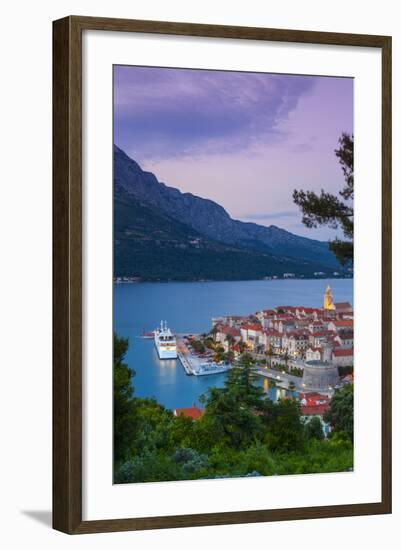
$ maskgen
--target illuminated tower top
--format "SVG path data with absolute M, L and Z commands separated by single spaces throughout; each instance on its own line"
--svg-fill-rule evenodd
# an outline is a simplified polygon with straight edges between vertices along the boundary
M 325 291 L 324 296 L 324 301 L 323 308 L 326 310 L 335 310 L 335 306 L 333 301 L 333 297 L 331 287 L 328 285 Z

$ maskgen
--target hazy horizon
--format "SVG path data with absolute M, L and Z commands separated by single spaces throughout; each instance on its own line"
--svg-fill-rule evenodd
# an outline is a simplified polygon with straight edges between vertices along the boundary
M 338 192 L 343 186 L 343 175 L 334 152 L 342 131 L 353 133 L 353 78 L 310 76 L 144 67 L 114 66 L 114 142 L 145 170 L 153 172 L 159 180 L 169 186 L 217 202 L 235 219 L 267 226 L 275 225 L 298 235 L 320 240 L 333 239 L 338 232 L 325 228 L 310 230 L 302 225 L 300 212 L 292 200 L 292 189 Z

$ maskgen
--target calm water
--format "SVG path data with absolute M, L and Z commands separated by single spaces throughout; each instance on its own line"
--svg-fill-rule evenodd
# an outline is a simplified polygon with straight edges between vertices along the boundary
M 187 376 L 178 360 L 159 361 L 153 342 L 139 337 L 142 330 L 151 331 L 159 324 L 161 319 L 166 320 L 174 332 L 199 333 L 208 331 L 211 327 L 211 318 L 222 315 L 243 315 L 281 305 L 302 305 L 312 307 L 321 307 L 325 288 L 328 283 L 332 288 L 335 302 L 348 301 L 353 304 L 353 279 L 336 279 L 334 280 L 294 280 L 184 283 L 158 283 L 120 284 L 114 286 L 114 329 L 119 336 L 129 337 L 129 349 L 126 362 L 137 372 L 134 379 L 135 395 L 143 397 L 154 397 L 167 408 L 188 407 L 198 403 L 199 396 L 207 391 L 208 386 L 223 386 L 225 374 L 199 377 Z M 278 390 L 269 390 L 270 396 L 274 399 Z

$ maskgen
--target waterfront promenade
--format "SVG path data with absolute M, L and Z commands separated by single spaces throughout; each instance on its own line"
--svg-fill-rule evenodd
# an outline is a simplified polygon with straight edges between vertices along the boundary
M 188 375 L 200 376 L 221 374 L 231 369 L 232 365 L 223 365 L 217 364 L 209 358 L 201 357 L 191 351 L 186 341 L 182 336 L 183 335 L 177 336 L 177 352 L 178 358 L 185 371 Z
M 306 386 L 303 382 L 303 378 L 275 370 L 268 367 L 259 367 L 255 370 L 259 375 L 269 379 L 274 380 L 277 386 L 288 390 L 291 382 L 294 384 L 293 391 L 300 392 L 312 392 L 316 391 L 330 396 L 334 395 L 334 389 L 328 389 L 322 390 L 322 388 Z
M 287 390 L 291 390 L 296 392 L 313 391 L 321 391 L 321 389 L 307 387 L 304 385 L 302 377 L 292 375 L 282 371 L 265 366 L 258 366 L 255 370 L 258 375 L 273 381 L 277 387 Z M 190 350 L 183 334 L 177 336 L 177 352 L 178 358 L 186 374 L 190 376 L 197 375 L 200 369 L 200 365 L 205 363 L 205 359 L 199 357 Z M 274 358 L 271 363 L 277 365 L 282 363 L 281 358 Z M 288 362 L 294 366 L 298 366 L 296 362 Z M 323 393 L 333 394 L 333 391 L 327 391 Z
M 186 342 L 183 334 L 175 336 L 177 337 L 177 353 L 179 360 L 187 375 L 194 375 L 202 363 L 206 361 L 192 353 Z M 301 391 L 305 388 L 302 387 L 302 378 L 285 373 L 266 367 L 259 367 L 256 369 L 257 375 L 274 380 L 277 386 L 288 390 L 290 382 L 293 382 L 295 387 L 295 391 Z M 273 359 L 272 364 L 279 364 L 280 360 Z
M 181 364 L 187 375 L 194 375 L 199 368 L 200 364 L 204 363 L 205 360 L 194 355 L 189 348 L 183 336 L 184 335 L 177 336 L 177 354 Z M 293 381 L 296 391 L 302 391 L 302 378 L 285 373 L 266 367 L 260 367 L 256 369 L 257 375 L 274 380 L 277 386 L 285 389 L 289 389 L 289 383 Z
M 275 381 L 276 385 L 285 389 L 289 389 L 289 385 L 292 381 L 294 384 L 294 391 L 304 391 L 305 388 L 302 385 L 302 378 L 297 376 L 292 375 L 266 367 L 258 367 L 256 370 L 257 374 L 264 377 Z
M 180 361 L 187 375 L 194 375 L 194 373 L 202 362 L 201 359 L 196 356 L 191 352 L 186 343 L 183 336 L 177 336 L 177 354 Z
M 190 375 L 194 374 L 194 369 L 196 366 L 196 361 L 194 360 L 199 359 L 193 355 L 190 351 L 185 341 L 181 336 L 177 336 L 177 352 L 178 358 L 186 373 Z

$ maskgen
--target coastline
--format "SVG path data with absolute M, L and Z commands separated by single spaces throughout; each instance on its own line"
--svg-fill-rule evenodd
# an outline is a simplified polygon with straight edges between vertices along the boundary
M 117 285 L 136 284 L 134 285 L 143 284 L 170 284 L 177 283 L 181 284 L 188 283 L 222 283 L 233 282 L 231 283 L 239 282 L 268 282 L 291 281 L 315 281 L 319 280 L 323 281 L 332 280 L 354 280 L 354 275 L 348 277 L 344 276 L 311 277 L 294 277 L 288 278 L 282 277 L 255 279 L 192 279 L 188 280 L 172 279 L 149 280 L 145 279 L 131 280 L 117 280 L 113 277 L 113 284 Z
M 140 397 L 153 396 L 166 407 L 187 407 L 198 400 L 200 395 L 205 393 L 210 385 L 219 386 L 223 384 L 226 375 L 212 376 L 188 376 L 178 360 L 167 360 L 161 365 L 151 341 L 136 337 L 143 331 L 152 330 L 159 324 L 161 319 L 166 319 L 176 335 L 206 333 L 210 328 L 211 319 L 226 315 L 237 315 L 246 316 L 256 311 L 275 307 L 279 304 L 292 304 L 310 307 L 321 307 L 323 287 L 328 281 L 312 279 L 288 280 L 278 280 L 224 281 L 192 282 L 188 285 L 178 281 L 171 282 L 132 284 L 113 284 L 114 319 L 113 324 L 114 331 L 121 336 L 129 338 L 133 344 L 129 349 L 126 362 L 136 371 L 135 390 Z M 348 278 L 334 280 L 330 283 L 338 300 L 353 302 L 353 280 Z

